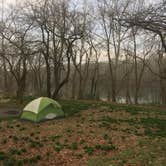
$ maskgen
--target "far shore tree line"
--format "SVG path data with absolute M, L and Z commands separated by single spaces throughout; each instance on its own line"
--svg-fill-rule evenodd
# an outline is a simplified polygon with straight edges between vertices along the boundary
M 166 104 L 166 0 L 161 0 L 153 3 L 142 0 L 96 0 L 96 3 L 89 1 L 83 1 L 79 4 L 70 0 L 40 0 L 36 1 L 30 0 L 21 3 L 17 3 L 10 7 L 2 4 L 0 26 L 0 92 L 2 96 L 16 96 L 21 102 L 24 96 L 32 95 L 35 96 L 47 96 L 52 98 L 101 100 L 116 102 L 132 103 L 136 104 L 143 103 L 155 103 Z

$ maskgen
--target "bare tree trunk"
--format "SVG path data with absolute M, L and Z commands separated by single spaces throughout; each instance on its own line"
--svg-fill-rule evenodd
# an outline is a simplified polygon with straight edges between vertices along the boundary
M 76 98 L 75 94 L 76 96 L 76 75 L 77 73 L 75 68 L 74 67 L 74 72 L 72 78 L 72 99 L 75 99 Z
M 110 102 L 111 100 L 111 96 L 110 89 L 108 89 L 107 97 L 107 101 Z
M 137 53 L 136 38 L 136 33 L 134 28 L 132 28 L 133 39 L 134 47 L 134 67 L 135 81 L 135 87 L 134 102 L 136 104 L 138 104 L 138 73 L 137 58 Z
M 128 70 L 128 64 L 129 60 L 128 59 L 128 55 L 126 55 L 126 64 L 125 67 L 127 76 L 126 74 L 126 81 L 125 79 L 126 85 L 126 93 L 125 91 L 126 95 L 126 102 L 127 104 L 131 103 L 130 92 L 130 87 L 129 89 L 130 83 L 130 74 Z
M 160 79 L 160 88 L 161 100 L 161 104 L 166 104 L 166 80 L 165 80 L 161 78 Z
M 71 58 L 73 54 L 72 46 L 73 48 L 73 43 L 77 38 L 73 39 L 72 41 L 68 40 L 67 41 L 67 48 L 66 52 L 67 60 L 67 72 L 64 78 L 59 84 L 57 87 L 55 87 L 52 97 L 53 99 L 57 99 L 59 97 L 59 93 L 62 87 L 67 83 L 68 83 L 69 78 L 70 74 L 70 70 L 71 64 L 70 65 Z
M 23 69 L 22 74 L 17 82 L 17 89 L 18 87 L 17 92 L 17 97 L 20 103 L 24 102 L 23 101 L 23 97 L 25 92 L 26 82 L 27 71 L 26 66 L 26 58 L 24 55 L 23 64 Z
M 165 80 L 166 70 L 165 65 L 163 61 L 163 53 L 160 53 L 159 56 L 159 66 L 160 80 L 160 90 L 161 102 L 162 104 L 166 104 L 166 78 Z
M 78 99 L 82 99 L 83 97 L 83 81 L 82 76 L 79 76 L 79 86 Z
M 96 67 L 94 70 L 94 74 L 92 75 L 91 82 L 91 86 L 90 90 L 91 88 L 90 92 L 90 96 L 93 100 L 94 99 L 96 92 L 96 83 L 95 78 L 96 80 L 95 76 L 96 78 Z
M 8 73 L 7 71 L 5 59 L 3 57 L 3 79 L 4 77 L 3 82 L 4 93 L 7 94 L 8 92 L 8 83 L 7 79 Z
M 46 66 L 47 80 L 47 96 L 50 97 L 51 97 L 51 71 L 50 66 L 48 60 L 46 60 Z

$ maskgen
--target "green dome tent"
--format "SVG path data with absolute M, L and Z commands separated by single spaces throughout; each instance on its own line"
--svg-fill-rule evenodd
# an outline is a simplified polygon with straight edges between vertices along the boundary
M 21 119 L 30 120 L 35 122 L 39 122 L 45 120 L 53 119 L 57 117 L 62 117 L 64 116 L 64 112 L 63 112 L 61 107 L 60 104 L 52 99 L 45 97 L 41 97 L 32 101 L 27 105 L 25 107 L 23 110 L 21 117 Z

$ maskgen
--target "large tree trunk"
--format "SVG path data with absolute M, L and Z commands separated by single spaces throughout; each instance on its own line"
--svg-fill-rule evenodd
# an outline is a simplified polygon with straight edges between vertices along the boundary
M 55 99 L 59 98 L 59 93 L 63 86 L 67 83 L 68 83 L 69 78 L 70 74 L 70 59 L 72 55 L 73 51 L 72 48 L 74 40 L 73 41 L 69 42 L 71 41 L 68 41 L 67 49 L 66 53 L 67 57 L 67 68 L 66 70 L 67 72 L 65 76 L 61 82 L 60 80 L 59 81 L 58 86 L 56 86 L 52 95 L 52 98 Z M 60 79 L 60 72 L 59 74 L 59 78 Z
M 23 102 L 23 98 L 25 90 L 25 86 L 23 84 L 19 84 L 17 90 L 16 95 L 18 96 L 16 96 L 19 102 L 22 103 Z
M 23 97 L 25 92 L 26 84 L 27 71 L 26 56 L 22 50 L 23 59 L 22 66 L 23 66 L 23 70 L 21 75 L 17 81 L 17 87 L 18 85 L 17 93 L 17 97 L 20 103 L 24 102 L 23 101 Z
M 26 73 L 24 76 L 23 75 L 21 79 L 18 83 L 17 81 L 17 92 L 16 93 L 18 101 L 21 103 L 23 102 L 23 97 L 25 92 L 26 82 Z

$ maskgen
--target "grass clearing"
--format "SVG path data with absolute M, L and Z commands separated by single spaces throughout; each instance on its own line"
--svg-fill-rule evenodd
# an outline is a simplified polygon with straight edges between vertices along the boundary
M 165 153 L 166 155 L 166 117 L 165 110 L 158 108 L 160 107 L 123 105 L 99 102 L 81 101 L 60 101 L 66 116 L 65 118 L 52 120 L 37 124 L 26 121 L 20 121 L 19 118 L 2 118 L 0 122 L 0 165 L 4 166 L 15 165 L 23 166 L 24 165 L 58 165 L 63 166 L 67 165 L 72 166 L 80 165 L 99 166 L 109 166 L 136 165 L 163 166 L 166 162 Z M 5 104 L 4 103 L 0 110 L 4 108 Z M 23 109 L 23 105 L 18 107 Z

